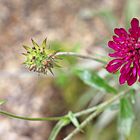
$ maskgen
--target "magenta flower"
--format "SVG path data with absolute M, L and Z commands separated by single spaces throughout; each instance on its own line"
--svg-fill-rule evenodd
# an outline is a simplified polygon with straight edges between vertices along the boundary
M 108 44 L 108 46 L 114 50 L 115 52 L 109 54 L 110 57 L 113 57 L 116 58 L 109 62 L 106 68 L 108 72 L 113 73 L 117 72 L 119 69 L 120 73 L 119 82 L 120 84 L 124 84 L 126 81 L 129 86 L 130 86 L 136 82 L 138 78 L 139 83 L 140 81 L 140 39 L 140 28 L 138 19 L 134 18 L 131 21 L 131 26 L 128 31 L 128 32 L 123 28 L 115 28 L 113 33 L 117 34 L 113 36 L 113 41 L 109 41 Z

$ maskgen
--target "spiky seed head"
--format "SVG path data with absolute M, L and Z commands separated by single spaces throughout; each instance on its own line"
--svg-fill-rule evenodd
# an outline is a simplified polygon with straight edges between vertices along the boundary
M 57 67 L 56 61 L 57 57 L 54 55 L 59 51 L 51 50 L 51 49 L 47 47 L 47 38 L 41 43 L 43 44 L 39 45 L 32 39 L 31 39 L 33 46 L 34 47 L 31 47 L 24 45 L 23 46 L 27 52 L 26 53 L 22 53 L 26 58 L 25 62 L 22 64 L 25 64 L 27 68 L 31 71 L 34 71 L 40 73 L 47 74 L 48 70 L 49 71 L 53 74 L 52 67 L 53 69 L 56 65 Z

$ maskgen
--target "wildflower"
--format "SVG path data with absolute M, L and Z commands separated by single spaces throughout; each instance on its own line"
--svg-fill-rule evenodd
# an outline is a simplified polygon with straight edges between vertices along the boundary
M 53 74 L 52 69 L 53 68 L 55 67 L 53 66 L 59 66 L 56 63 L 57 56 L 56 58 L 55 54 L 59 51 L 50 50 L 52 49 L 47 48 L 47 42 L 46 44 L 47 39 L 44 40 L 42 44 L 42 45 L 39 46 L 32 38 L 32 41 L 33 47 L 29 47 L 24 45 L 23 46 L 27 51 L 27 53 L 24 53 L 22 54 L 26 56 L 26 61 L 23 63 L 30 69 L 28 70 L 40 73 L 47 74 L 48 70 Z
M 134 84 L 137 80 L 137 78 L 140 83 L 140 39 L 139 41 L 140 35 L 140 28 L 138 19 L 134 18 L 131 21 L 131 26 L 128 31 L 128 32 L 123 28 L 115 28 L 113 33 L 117 34 L 113 36 L 113 41 L 109 41 L 107 45 L 115 51 L 114 53 L 110 53 L 109 56 L 114 58 L 116 58 L 111 61 L 110 61 L 106 67 L 107 71 L 111 73 L 116 73 L 114 72 L 120 71 L 119 83 L 123 85 L 126 81 L 129 86 L 130 86 Z

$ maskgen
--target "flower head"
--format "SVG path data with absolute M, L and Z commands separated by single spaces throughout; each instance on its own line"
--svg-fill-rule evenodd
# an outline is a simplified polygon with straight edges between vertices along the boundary
M 137 78 L 140 83 L 140 28 L 138 19 L 134 18 L 131 21 L 131 26 L 128 31 L 128 32 L 123 28 L 115 28 L 113 33 L 117 34 L 113 36 L 113 41 L 109 41 L 108 44 L 108 46 L 114 50 L 115 52 L 109 54 L 109 56 L 114 58 L 116 58 L 111 61 L 110 61 L 106 67 L 107 71 L 111 73 L 116 73 L 114 72 L 120 71 L 119 83 L 123 85 L 126 81 L 129 86 L 130 86 L 134 84 L 137 80 Z
M 33 47 L 29 47 L 24 45 L 22 46 L 26 49 L 27 53 L 24 53 L 22 54 L 26 56 L 26 61 L 24 63 L 29 69 L 30 71 L 34 71 L 40 73 L 47 74 L 48 70 L 53 74 L 52 69 L 53 68 L 55 67 L 53 66 L 59 66 L 56 63 L 56 61 L 57 57 L 55 55 L 58 51 L 51 50 L 50 48 L 47 48 L 47 42 L 46 44 L 47 39 L 44 40 L 42 44 L 43 45 L 38 45 L 32 38 L 32 41 Z

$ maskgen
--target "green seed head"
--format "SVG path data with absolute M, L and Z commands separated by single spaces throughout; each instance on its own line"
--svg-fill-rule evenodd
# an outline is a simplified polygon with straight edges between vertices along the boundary
M 32 38 L 32 41 L 33 47 L 29 47 L 24 45 L 22 46 L 26 49 L 27 53 L 23 53 L 24 56 L 25 54 L 26 59 L 24 63 L 25 64 L 27 68 L 29 68 L 30 71 L 34 71 L 40 73 L 47 74 L 48 69 L 53 75 L 52 68 L 57 65 L 56 62 L 57 57 L 54 55 L 59 51 L 51 50 L 51 49 L 47 47 L 47 39 L 44 40 L 41 45 L 38 45 Z

